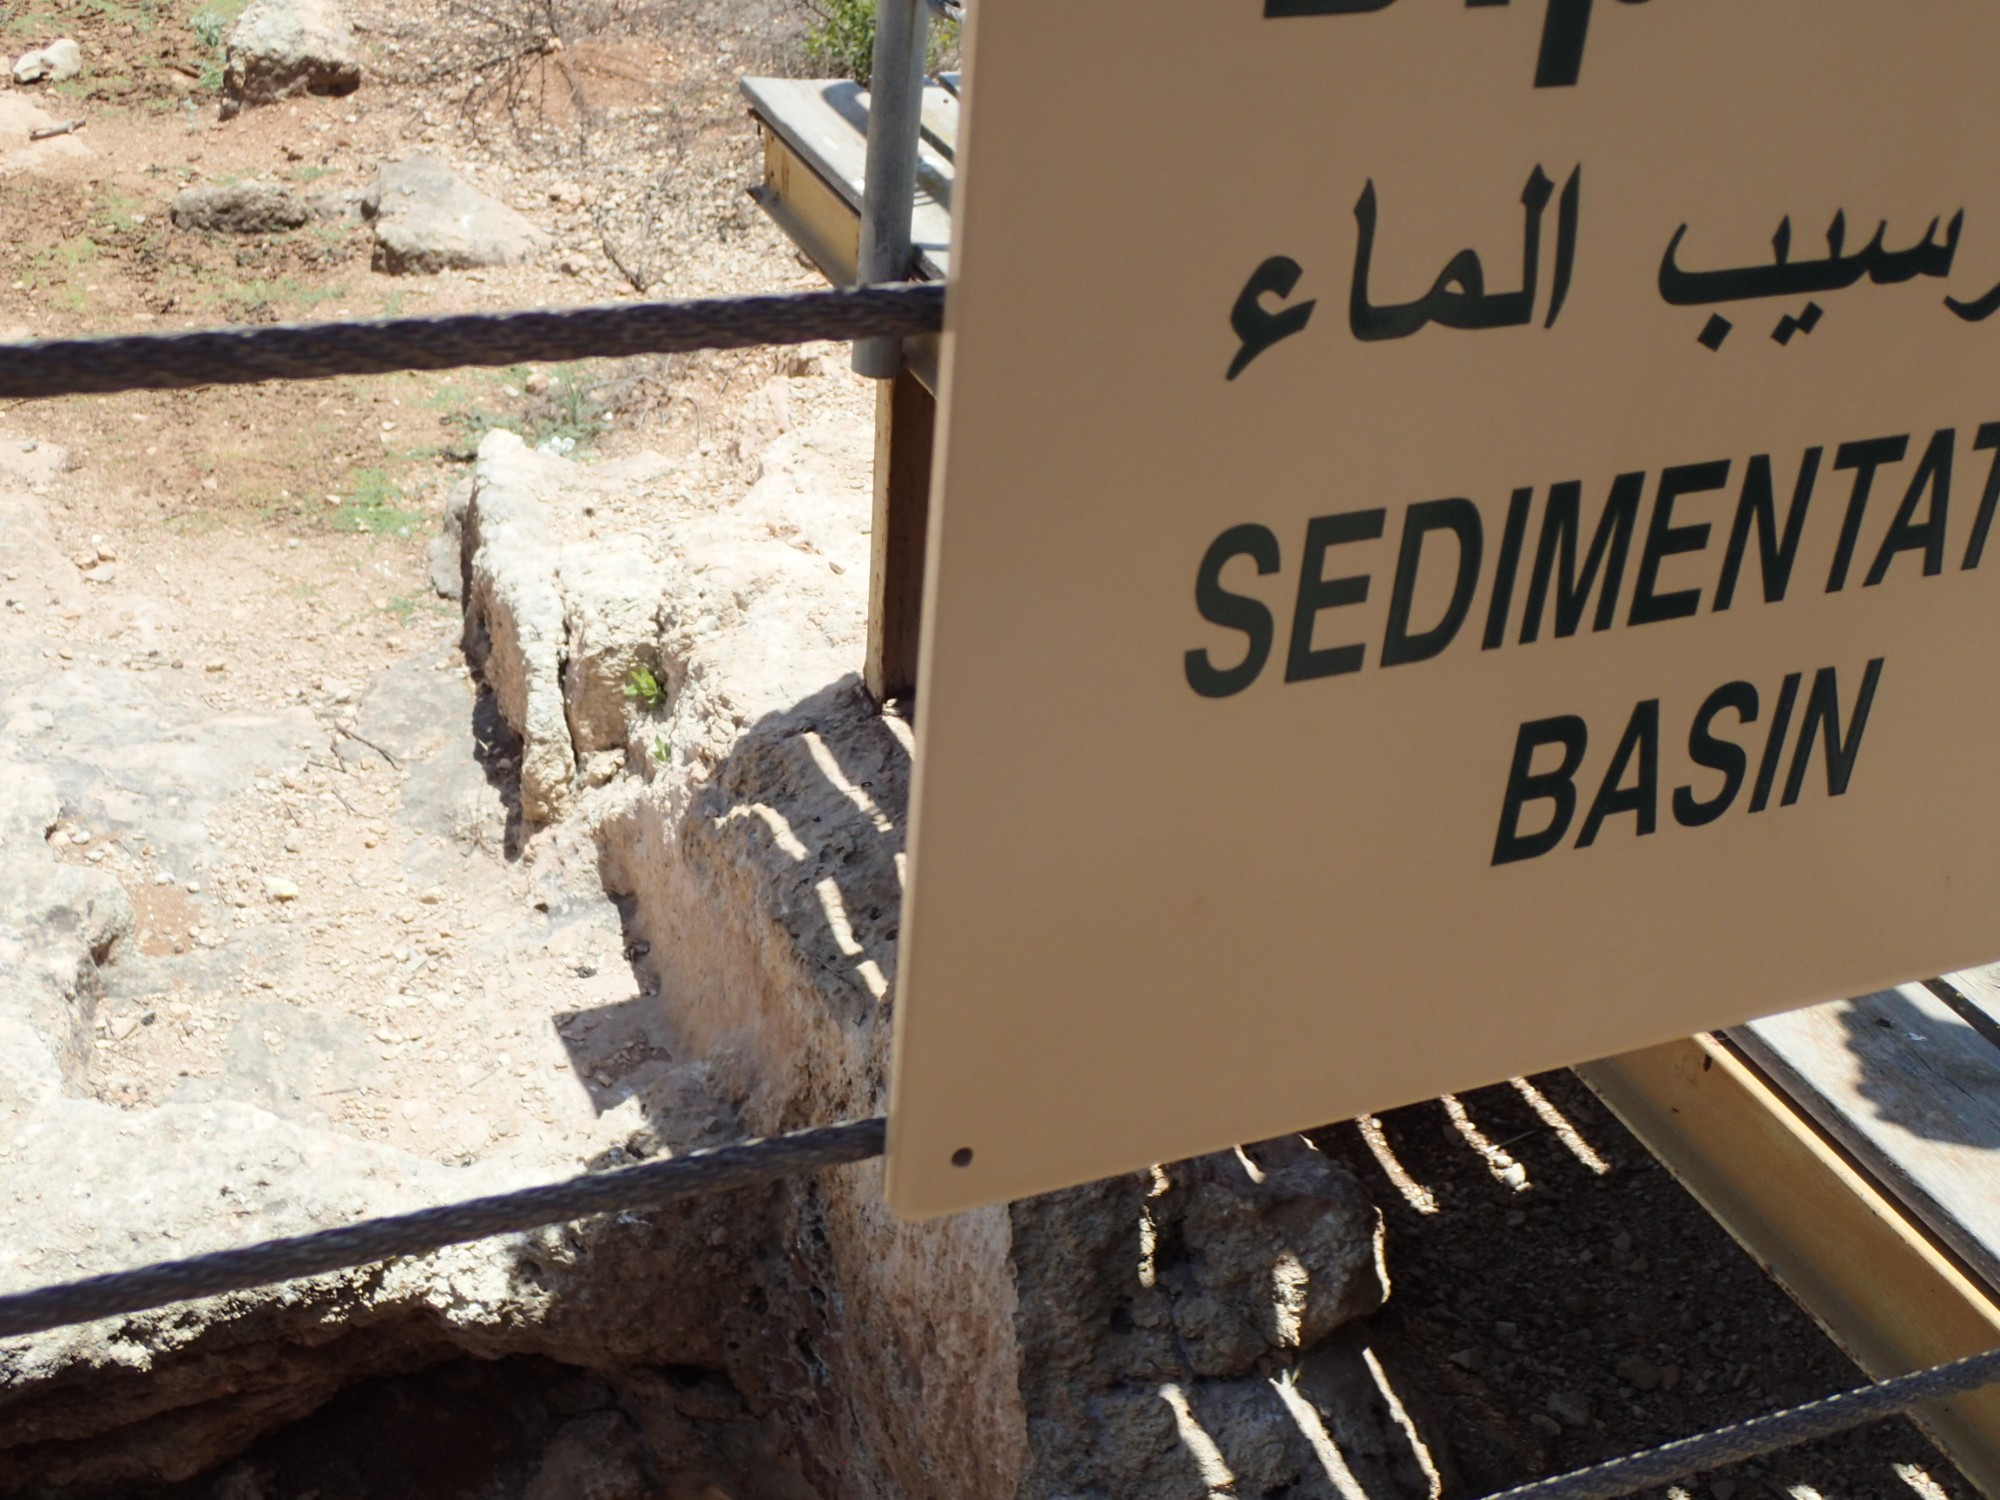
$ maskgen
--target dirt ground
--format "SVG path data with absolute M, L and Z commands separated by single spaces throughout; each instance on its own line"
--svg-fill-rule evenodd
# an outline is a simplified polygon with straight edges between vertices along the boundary
M 799 70 L 802 17 L 787 0 L 607 0 L 555 8 L 578 23 L 561 37 L 531 23 L 535 5 L 369 0 L 350 4 L 371 71 L 354 96 L 300 99 L 218 121 L 219 31 L 239 0 L 33 0 L 0 16 L 0 39 L 11 53 L 68 34 L 84 46 L 83 78 L 15 93 L 84 130 L 0 162 L 0 336 L 12 338 L 517 307 L 814 286 L 818 279 L 745 197 L 757 150 L 734 87 L 746 71 Z M 62 669 L 199 672 L 210 709 L 308 710 L 325 735 L 308 768 L 225 810 L 215 870 L 164 870 L 157 851 L 74 838 L 65 855 L 129 873 L 147 955 L 199 950 L 236 910 L 269 905 L 261 870 L 293 869 L 305 888 L 284 916 L 300 946 L 291 986 L 323 1003 L 427 969 L 438 994 L 499 982 L 586 986 L 628 954 L 556 949 L 500 976 L 479 972 L 466 936 L 499 917 L 461 884 L 414 885 L 393 813 L 395 756 L 353 740 L 358 691 L 392 669 L 452 672 L 458 613 L 430 588 L 425 549 L 479 435 L 498 424 L 587 457 L 651 448 L 676 460 L 685 493 L 741 488 L 743 459 L 726 441 L 743 401 L 776 373 L 795 373 L 800 409 L 866 408 L 839 350 L 782 351 L 12 404 L 0 408 L 6 441 L 59 447 L 70 465 L 40 490 L 75 578 L 8 581 L 6 607 L 44 621 Z M 1580 1153 L 1518 1088 L 1495 1089 L 1324 1134 L 1388 1213 L 1392 1300 L 1369 1334 L 1457 1494 L 1475 1495 L 1856 1383 L 1856 1372 L 1585 1092 L 1566 1076 L 1539 1080 L 1540 1098 L 1574 1125 Z M 360 192 L 378 162 L 432 150 L 551 233 L 554 247 L 529 268 L 411 277 L 377 275 L 358 221 L 246 239 L 177 231 L 166 207 L 181 186 L 262 177 L 318 192 Z M 573 1063 L 555 1041 L 434 1033 L 370 1000 L 365 1014 L 385 1073 L 372 1093 L 327 1092 L 323 1112 L 355 1132 L 455 1162 L 468 1150 L 466 1113 L 566 1107 L 553 1084 Z M 1705 1481 L 1689 1495 L 1844 1500 L 1971 1493 L 1908 1423 L 1894 1422 Z M 214 1066 L 229 1029 L 211 1006 L 110 1013 L 101 1096 L 135 1107 Z M 376 1405 L 402 1399 L 388 1390 L 343 1397 L 325 1441 Z M 410 1494 L 481 1494 L 472 1471 Z M 148 597 L 173 605 L 171 628 L 155 628 Z M 419 1101 L 455 1101 L 447 1121 Z
M 1860 1385 L 1856 1368 L 1570 1073 L 1485 1089 L 1315 1134 L 1318 1142 L 1357 1173 L 1387 1216 L 1392 1295 L 1368 1336 L 1421 1432 L 1437 1433 L 1453 1493 L 1477 1497 Z M 1909 1422 L 1898 1419 L 1721 1472 L 1663 1494 L 1670 1500 L 1968 1500 L 1975 1493 Z
M 301 98 L 218 120 L 219 51 L 202 40 L 241 0 L 65 0 L 0 20 L 9 54 L 61 34 L 81 41 L 88 67 L 79 80 L 0 94 L 86 128 L 17 155 L 0 181 L 0 335 L 25 337 L 607 302 L 627 297 L 813 286 L 816 278 L 745 196 L 755 139 L 734 90 L 739 70 L 790 67 L 801 25 L 786 2 L 569 8 L 601 29 L 547 54 L 544 35 L 479 20 L 536 11 L 412 0 L 349 7 L 371 63 L 368 84 L 347 98 Z M 302 767 L 222 811 L 213 869 L 170 869 L 164 851 L 66 822 L 56 847 L 121 875 L 140 916 L 139 952 L 161 958 L 219 945 L 232 917 L 282 918 L 297 961 L 279 990 L 360 984 L 461 993 L 498 982 L 484 969 L 518 892 L 481 889 L 491 869 L 412 882 L 411 843 L 395 825 L 401 778 L 396 749 L 367 743 L 356 707 L 382 673 L 456 643 L 458 610 L 432 590 L 426 560 L 446 499 L 485 431 L 501 425 L 581 459 L 652 450 L 672 458 L 677 501 L 739 494 L 751 476 L 732 437 L 744 398 L 784 370 L 796 421 L 830 407 L 866 413 L 868 393 L 837 350 L 802 349 L 0 404 L 0 434 L 63 452 L 67 469 L 37 489 L 74 577 L 8 577 L 4 607 L 59 640 L 62 669 L 191 673 L 208 710 L 309 709 L 326 734 Z M 255 178 L 359 197 L 378 163 L 430 150 L 549 231 L 553 248 L 528 267 L 393 278 L 370 270 L 370 234 L 357 220 L 259 237 L 179 231 L 167 209 L 180 187 Z M 569 1066 L 554 1038 L 520 1042 L 501 1068 L 462 1026 L 413 1026 L 394 996 L 354 1002 L 373 1032 L 385 1085 L 317 1095 L 332 1122 L 443 1161 L 461 1161 L 503 1123 L 523 1074 L 540 1080 Z M 165 993 L 106 1016 L 100 1095 L 135 1108 L 218 1069 L 241 1005 Z M 613 934 L 597 952 L 516 954 L 504 977 L 561 991 L 632 985 Z M 455 1111 L 397 1108 L 396 1100 L 441 1100 L 480 1082 L 493 1096 L 469 1137 Z M 303 889 L 274 912 L 260 870 Z M 535 1088 L 528 1105 L 549 1117 L 565 1107 Z

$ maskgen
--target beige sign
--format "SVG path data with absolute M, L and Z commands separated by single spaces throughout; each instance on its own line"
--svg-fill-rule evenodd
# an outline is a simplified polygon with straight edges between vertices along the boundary
M 1991 534 L 2000 497 L 2000 9 L 1980 0 L 1513 0 L 983 0 L 974 8 L 919 715 L 919 768 L 899 985 L 889 1195 L 911 1217 L 1027 1194 L 2000 957 L 2000 539 Z

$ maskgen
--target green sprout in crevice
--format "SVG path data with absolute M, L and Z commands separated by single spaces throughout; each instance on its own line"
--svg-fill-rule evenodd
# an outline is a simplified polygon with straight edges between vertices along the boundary
M 625 697 L 641 705 L 647 713 L 656 713 L 664 706 L 667 696 L 667 690 L 654 671 L 646 665 L 635 665 L 627 674 L 623 689 Z

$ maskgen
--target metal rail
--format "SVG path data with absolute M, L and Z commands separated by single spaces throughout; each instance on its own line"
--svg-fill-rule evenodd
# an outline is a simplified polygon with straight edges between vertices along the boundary
M 901 338 L 941 329 L 946 288 L 936 283 L 667 302 L 641 302 L 553 311 L 459 315 L 0 344 L 0 397 L 33 398 L 452 368 L 794 344 L 882 336 L 900 348 Z
M 522 1190 L 46 1287 L 0 1298 L 0 1336 L 23 1335 L 362 1265 L 599 1214 L 651 1209 L 695 1196 L 769 1183 L 783 1178 L 880 1157 L 885 1149 L 886 1120 L 875 1118 L 710 1149 Z

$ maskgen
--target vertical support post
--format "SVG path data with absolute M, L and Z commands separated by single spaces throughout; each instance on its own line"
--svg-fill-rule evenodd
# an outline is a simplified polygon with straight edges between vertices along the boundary
M 916 686 L 936 402 L 918 379 L 905 368 L 877 386 L 877 425 L 868 636 L 864 678 L 877 703 L 913 699 Z
M 857 282 L 862 286 L 905 280 L 911 260 L 911 228 L 919 153 L 924 70 L 928 42 L 929 0 L 877 0 Z M 901 341 L 893 336 L 856 341 L 853 359 L 856 374 L 886 380 L 902 368 Z
M 889 337 L 856 341 L 853 370 L 878 381 L 868 641 L 863 677 L 878 703 L 912 699 L 916 686 L 935 400 L 906 368 L 901 339 Z M 929 0 L 878 0 L 857 280 L 862 285 L 901 281 L 909 276 L 929 14 Z

